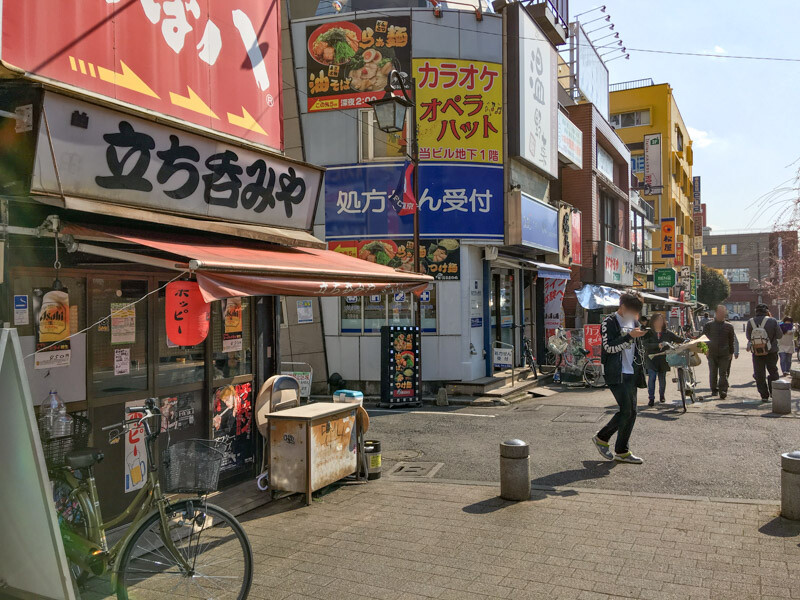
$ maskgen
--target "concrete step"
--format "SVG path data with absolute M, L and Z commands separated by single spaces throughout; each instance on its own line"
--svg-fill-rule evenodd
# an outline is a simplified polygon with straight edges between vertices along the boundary
M 468 382 L 450 382 L 446 387 L 448 394 L 457 396 L 466 395 L 482 396 L 495 390 L 511 385 L 513 378 L 514 384 L 523 381 L 535 381 L 528 367 L 517 367 L 513 369 L 513 377 L 511 369 L 496 372 L 493 376 L 485 377 Z

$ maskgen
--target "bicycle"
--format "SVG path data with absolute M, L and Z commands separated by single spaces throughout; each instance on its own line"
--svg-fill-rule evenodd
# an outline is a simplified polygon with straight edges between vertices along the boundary
M 94 447 L 72 450 L 62 455 L 63 463 L 49 467 L 64 546 L 75 583 L 80 586 L 92 575 L 111 574 L 112 586 L 119 600 L 134 600 L 141 597 L 166 597 L 173 594 L 184 594 L 188 597 L 246 599 L 249 593 L 253 574 L 253 554 L 247 535 L 235 517 L 220 507 L 207 503 L 205 496 L 217 486 L 222 453 L 206 440 L 187 440 L 168 447 L 163 453 L 164 491 L 157 476 L 159 465 L 154 456 L 153 446 L 160 432 L 160 415 L 156 398 L 146 400 L 144 407 L 127 407 L 125 412 L 133 417 L 101 429 L 109 432 L 109 443 L 117 443 L 126 433 L 143 431 L 148 469 L 144 484 L 124 511 L 106 522 L 102 518 L 93 467 L 103 459 L 103 453 Z M 113 545 L 107 544 L 107 531 L 125 522 L 128 518 L 132 518 L 124 535 Z M 172 501 L 164 495 L 168 493 L 189 493 L 195 497 Z
M 522 337 L 523 349 L 523 354 L 525 365 L 529 367 L 534 379 L 538 379 L 538 376 L 535 358 L 533 355 L 531 340 L 525 336 Z
M 552 363 L 558 369 L 563 365 L 565 370 L 570 369 L 581 375 L 581 379 L 585 386 L 599 388 L 605 386 L 603 367 L 599 358 L 588 356 L 592 353 L 578 344 L 573 340 L 568 339 L 564 330 L 559 328 L 548 340 L 548 355 L 552 355 Z M 572 363 L 566 359 L 567 355 L 572 357 Z
M 696 401 L 696 380 L 693 367 L 698 365 L 693 363 L 700 360 L 688 349 L 675 351 L 676 347 L 672 344 L 665 342 L 664 346 L 666 350 L 662 352 L 649 355 L 651 359 L 654 357 L 664 355 L 669 366 L 676 368 L 677 374 L 672 380 L 678 384 L 684 414 L 687 410 L 686 403 L 687 396 L 693 405 Z

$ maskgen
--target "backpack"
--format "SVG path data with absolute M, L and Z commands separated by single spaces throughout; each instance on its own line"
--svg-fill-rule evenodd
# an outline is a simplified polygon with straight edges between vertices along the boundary
M 756 325 L 754 317 L 750 319 L 751 332 L 750 347 L 751 352 L 757 356 L 764 356 L 768 354 L 771 349 L 771 344 L 769 339 L 769 335 L 765 328 L 765 325 L 770 318 L 764 315 L 760 325 Z

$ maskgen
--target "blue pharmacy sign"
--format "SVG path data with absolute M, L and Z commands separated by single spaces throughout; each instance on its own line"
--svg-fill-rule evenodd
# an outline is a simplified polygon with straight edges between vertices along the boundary
M 430 239 L 451 238 L 502 241 L 504 236 L 504 203 L 502 166 L 479 165 L 429 164 L 420 165 L 420 237 Z M 388 200 L 400 181 L 403 168 L 402 164 L 386 165 L 357 165 L 328 168 L 325 175 L 325 216 L 327 240 L 388 239 L 410 239 L 413 235 L 413 214 L 400 216 Z
M 523 245 L 554 253 L 559 253 L 558 224 L 558 210 L 550 205 L 541 202 L 522 192 L 521 197 L 521 240 Z

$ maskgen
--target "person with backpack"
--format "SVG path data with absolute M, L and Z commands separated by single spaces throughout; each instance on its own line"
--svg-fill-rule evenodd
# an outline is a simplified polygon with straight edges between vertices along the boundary
M 709 369 L 709 380 L 712 396 L 719 394 L 720 399 L 726 398 L 729 385 L 728 378 L 732 357 L 736 353 L 735 340 L 736 336 L 732 324 L 726 321 L 727 315 L 727 308 L 723 305 L 718 305 L 715 312 L 715 319 L 706 323 L 701 333 L 709 339 L 707 357 Z
M 783 335 L 777 320 L 770 316 L 768 306 L 764 303 L 756 305 L 755 316 L 748 321 L 746 329 L 746 335 L 748 342 L 748 349 L 752 355 L 754 374 L 758 391 L 761 397 L 762 402 L 768 402 L 772 394 L 772 382 L 779 379 L 778 366 L 778 359 L 779 341 Z

